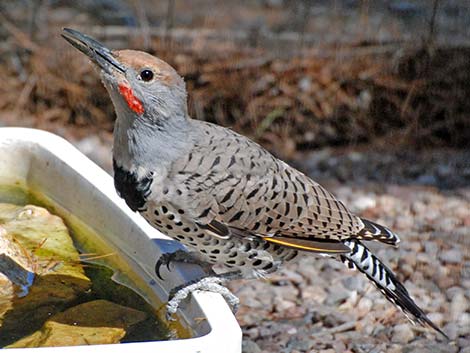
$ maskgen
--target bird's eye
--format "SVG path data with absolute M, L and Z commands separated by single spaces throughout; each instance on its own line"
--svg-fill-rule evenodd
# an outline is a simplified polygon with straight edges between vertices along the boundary
M 141 77 L 143 81 L 147 82 L 152 80 L 154 76 L 154 72 L 148 69 L 145 69 L 140 72 L 140 77 Z

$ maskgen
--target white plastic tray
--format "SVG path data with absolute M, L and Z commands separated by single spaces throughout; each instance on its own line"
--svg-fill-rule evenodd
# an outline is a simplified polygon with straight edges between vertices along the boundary
M 172 264 L 172 272 L 161 271 L 165 281 L 155 282 L 154 265 L 159 255 L 175 245 L 173 241 L 153 228 L 141 217 L 131 211 L 115 192 L 112 178 L 65 140 L 53 134 L 40 130 L 20 128 L 0 128 L 0 180 L 19 181 L 53 200 L 91 227 L 115 248 L 119 250 L 131 267 L 147 284 L 148 290 L 162 302 L 166 302 L 168 291 L 176 285 L 186 282 L 202 274 L 199 267 L 182 264 Z M 23 348 L 22 352 L 90 352 L 125 352 L 192 353 L 236 353 L 241 352 L 242 332 L 226 301 L 219 294 L 199 292 L 191 296 L 191 299 L 181 306 L 180 318 L 192 332 L 194 338 L 165 341 L 155 341 L 106 345 L 39 348 Z

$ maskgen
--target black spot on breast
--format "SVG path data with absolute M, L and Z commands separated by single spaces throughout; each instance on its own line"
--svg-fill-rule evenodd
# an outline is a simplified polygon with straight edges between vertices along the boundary
M 266 264 L 263 268 L 265 270 L 271 270 L 269 269 L 273 268 L 273 263 L 270 262 Z
M 122 197 L 133 211 L 137 211 L 145 205 L 146 199 L 149 195 L 153 179 L 150 177 L 146 177 L 138 179 L 136 174 L 128 171 L 117 165 L 117 164 L 113 159 L 114 179 L 115 187 L 120 197 Z

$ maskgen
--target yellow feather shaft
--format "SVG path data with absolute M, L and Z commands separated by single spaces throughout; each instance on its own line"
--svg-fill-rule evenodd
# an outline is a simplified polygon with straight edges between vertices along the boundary
M 338 248 L 336 249 L 325 247 L 317 246 L 319 247 L 298 244 L 290 242 L 288 240 L 271 237 L 264 237 L 263 240 L 273 243 L 288 247 L 293 248 L 300 250 L 315 252 L 326 253 L 345 253 L 350 252 L 350 248 L 343 248 L 341 243 L 338 243 Z M 320 244 L 317 241 L 316 244 Z

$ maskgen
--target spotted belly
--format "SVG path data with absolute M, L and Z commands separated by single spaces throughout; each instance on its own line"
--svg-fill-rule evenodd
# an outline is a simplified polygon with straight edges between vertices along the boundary
M 231 269 L 235 268 L 244 270 L 249 269 L 262 273 L 268 273 L 274 271 L 282 263 L 291 260 L 297 256 L 297 251 L 280 245 L 267 242 L 259 238 L 251 238 L 233 237 L 229 239 L 222 239 L 215 236 L 198 225 L 187 217 L 184 210 L 174 208 L 170 205 L 161 205 L 148 206 L 141 213 L 150 224 L 163 233 L 180 242 L 190 250 L 196 251 L 201 257 L 205 261 L 211 264 L 219 264 Z

